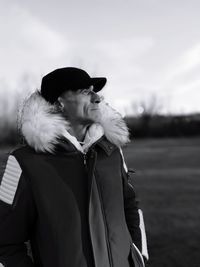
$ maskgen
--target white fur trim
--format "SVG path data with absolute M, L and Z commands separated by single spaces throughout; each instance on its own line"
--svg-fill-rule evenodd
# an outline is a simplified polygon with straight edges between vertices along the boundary
M 21 125 L 21 131 L 27 142 L 27 143 L 37 151 L 47 152 L 53 152 L 54 147 L 58 142 L 57 138 L 63 136 L 68 136 L 67 129 L 69 129 L 69 123 L 59 114 L 55 113 L 54 114 L 55 110 L 54 106 L 49 103 L 41 96 L 39 92 L 35 92 L 25 101 L 21 115 L 20 121 Z
M 55 145 L 59 142 L 58 139 L 60 137 L 66 137 L 79 151 L 84 152 L 88 150 L 91 145 L 95 142 L 104 134 L 110 142 L 114 144 L 119 147 L 125 144 L 129 141 L 129 136 L 128 129 L 121 115 L 106 103 L 102 101 L 99 105 L 100 112 L 98 117 L 95 120 L 95 124 L 90 126 L 89 131 L 85 138 L 86 144 L 82 147 L 76 138 L 76 137 L 69 134 L 70 124 L 61 114 L 55 111 L 55 106 L 49 103 L 41 96 L 40 92 L 36 91 L 24 102 L 23 108 L 19 119 L 21 131 L 27 142 L 27 143 L 37 151 L 48 152 L 53 153 Z
M 123 119 L 121 114 L 114 109 L 107 103 L 103 101 L 100 104 L 101 115 L 99 120 L 97 120 L 102 126 L 103 127 L 106 138 L 112 143 L 119 147 L 124 145 L 130 141 L 129 138 L 129 134 L 127 126 L 124 120 Z
M 0 199 L 5 202 L 12 205 L 14 198 L 18 185 L 21 174 L 21 169 L 17 161 L 14 156 L 9 156 L 4 174 L 1 182 L 0 189 Z

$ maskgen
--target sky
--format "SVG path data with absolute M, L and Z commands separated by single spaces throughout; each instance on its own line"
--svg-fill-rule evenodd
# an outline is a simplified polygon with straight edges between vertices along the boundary
M 200 1 L 196 0 L 122 0 L 87 0 L 81 1 L 51 0 L 0 0 L 0 32 L 1 36 L 0 57 L 0 103 L 7 97 L 11 106 L 18 95 L 23 96 L 40 87 L 41 77 L 56 68 L 71 66 L 83 68 L 93 77 L 107 77 L 108 81 L 102 93 L 107 101 L 124 115 L 142 112 L 144 108 L 148 108 L 153 103 L 155 110 L 161 113 L 187 113 L 200 112 L 200 30 Z

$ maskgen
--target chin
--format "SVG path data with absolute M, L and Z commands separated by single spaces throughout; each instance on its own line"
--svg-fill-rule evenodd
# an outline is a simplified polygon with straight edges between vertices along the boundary
M 93 110 L 91 115 L 90 113 L 90 116 L 88 118 L 94 122 L 99 122 L 100 118 L 101 118 L 101 114 L 99 110 L 97 109 L 98 110 Z

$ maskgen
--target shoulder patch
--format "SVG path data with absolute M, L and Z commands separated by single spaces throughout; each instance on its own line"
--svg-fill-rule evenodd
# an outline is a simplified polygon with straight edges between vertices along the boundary
M 18 186 L 19 181 L 22 171 L 17 161 L 14 156 L 10 155 L 8 158 L 6 166 L 2 180 L 0 186 L 0 199 L 8 204 L 12 204 L 14 199 L 15 194 Z

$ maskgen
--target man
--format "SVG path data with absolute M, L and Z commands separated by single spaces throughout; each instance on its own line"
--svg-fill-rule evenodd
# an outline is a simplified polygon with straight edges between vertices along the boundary
M 139 267 L 144 266 L 143 257 L 148 259 L 142 211 L 138 208 L 134 190 L 129 180 L 129 174 L 123 158 L 121 147 L 129 141 L 127 126 L 120 115 L 107 104 L 102 99 L 97 93 L 106 85 L 106 78 L 92 78 L 83 70 L 72 67 L 57 69 L 43 77 L 40 91 L 36 91 L 25 101 L 20 120 L 21 129 L 26 145 L 14 150 L 9 156 L 0 187 L 0 263 L 6 267 Z M 32 254 L 28 255 L 25 243 L 30 240 Z

